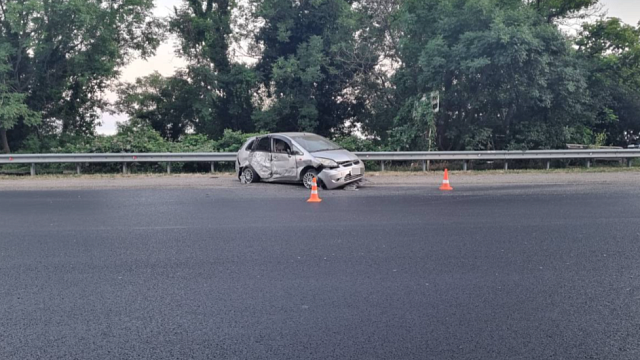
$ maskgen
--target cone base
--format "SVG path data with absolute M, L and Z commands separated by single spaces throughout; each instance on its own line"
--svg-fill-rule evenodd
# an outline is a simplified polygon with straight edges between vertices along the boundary
M 444 185 L 440 187 L 439 190 L 444 191 L 451 191 L 454 189 L 449 185 Z
M 309 203 L 318 203 L 322 201 L 321 199 L 317 198 L 315 199 L 311 198 L 306 201 Z

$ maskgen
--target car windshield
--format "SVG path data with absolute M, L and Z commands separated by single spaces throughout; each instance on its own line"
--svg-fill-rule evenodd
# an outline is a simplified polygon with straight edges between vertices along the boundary
M 291 136 L 292 139 L 309 152 L 314 152 L 343 149 L 338 145 L 321 136 L 313 134 L 305 134 L 303 135 L 299 135 Z

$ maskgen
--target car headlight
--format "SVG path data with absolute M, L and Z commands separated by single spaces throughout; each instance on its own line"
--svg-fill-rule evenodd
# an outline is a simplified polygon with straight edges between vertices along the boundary
M 340 166 L 334 160 L 323 158 L 317 158 L 317 160 L 321 163 L 323 167 L 330 168 L 336 168 Z

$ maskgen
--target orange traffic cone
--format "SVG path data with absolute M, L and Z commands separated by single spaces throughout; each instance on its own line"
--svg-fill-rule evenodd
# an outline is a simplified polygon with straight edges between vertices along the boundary
M 312 181 L 312 186 L 310 198 L 306 202 L 315 203 L 323 201 L 319 198 L 318 194 L 317 183 L 315 176 Z
M 450 185 L 449 181 L 448 170 L 449 169 L 445 169 L 443 182 L 441 187 L 439 189 L 443 191 L 452 191 L 453 189 Z

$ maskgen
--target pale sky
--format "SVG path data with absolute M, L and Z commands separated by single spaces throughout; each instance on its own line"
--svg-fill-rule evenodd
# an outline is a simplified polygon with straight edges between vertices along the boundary
M 128 65 L 122 72 L 121 80 L 130 82 L 134 81 L 137 77 L 145 76 L 155 71 L 165 76 L 170 76 L 178 69 L 184 66 L 185 62 L 174 53 L 175 39 L 168 39 L 165 43 L 160 46 L 157 51 L 155 56 L 147 60 L 137 60 Z M 640 22 L 640 2 L 637 0 L 600 0 L 609 17 L 620 17 L 625 23 L 636 25 Z M 117 115 L 103 114 L 102 120 L 103 124 L 97 129 L 100 134 L 112 134 L 116 132 L 116 122 L 127 121 L 127 115 Z M 181 4 L 183 0 L 156 0 L 157 7 L 154 13 L 158 16 L 168 16 L 172 11 L 173 7 Z M 107 97 L 110 101 L 115 100 L 115 94 L 109 93 Z

